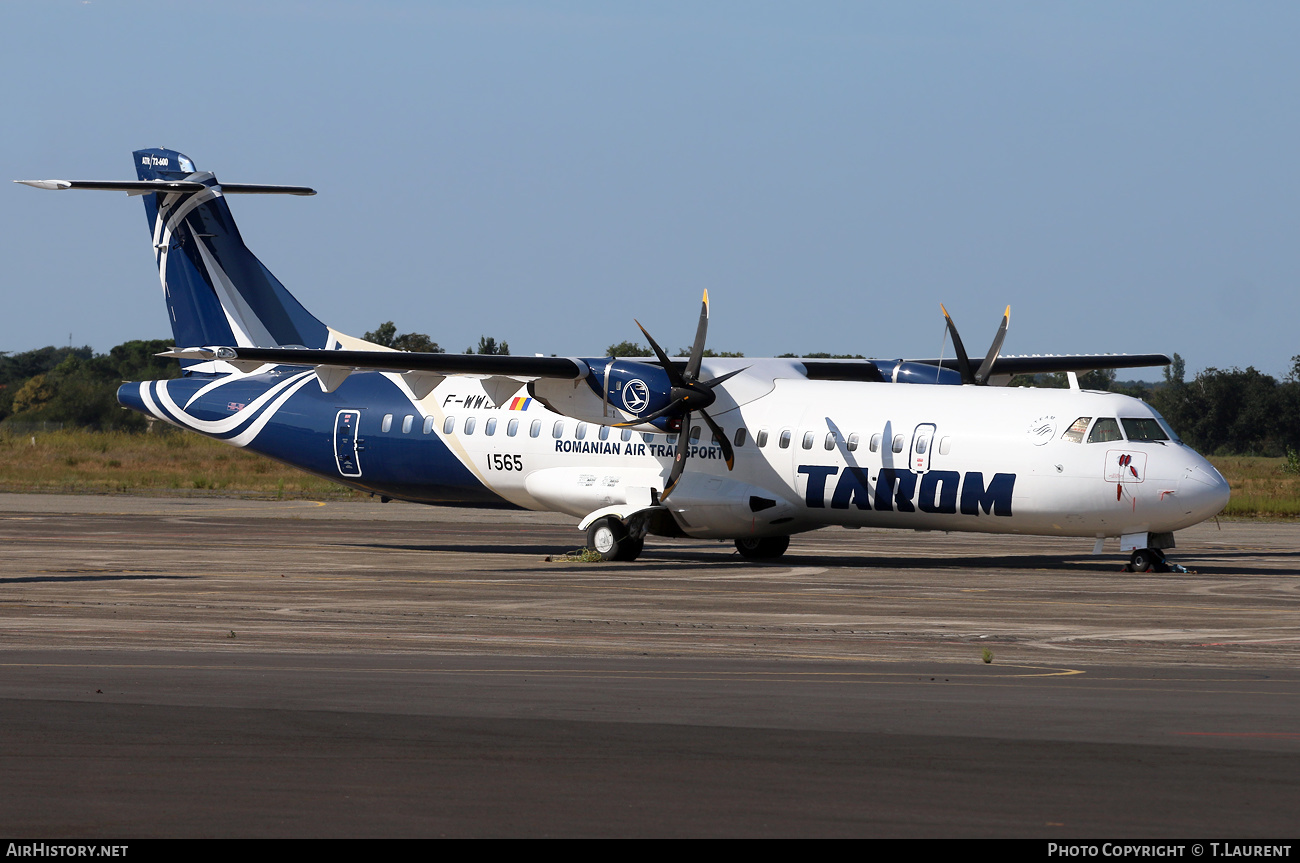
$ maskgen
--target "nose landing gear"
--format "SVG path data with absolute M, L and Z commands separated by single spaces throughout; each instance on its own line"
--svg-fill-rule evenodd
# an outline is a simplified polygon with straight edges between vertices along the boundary
M 1124 571 L 1139 573 L 1154 572 L 1195 573 L 1180 565 L 1169 562 L 1160 549 L 1142 548 L 1133 551 L 1128 565 L 1124 566 Z

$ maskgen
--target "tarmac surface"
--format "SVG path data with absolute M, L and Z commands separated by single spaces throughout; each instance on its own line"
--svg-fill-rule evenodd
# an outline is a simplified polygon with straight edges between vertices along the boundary
M 1288 839 L 1300 829 L 1300 523 L 1212 522 L 1180 533 L 1172 558 L 1197 574 L 1126 574 L 1114 545 L 1097 558 L 1087 540 L 831 529 L 797 537 L 781 561 L 754 564 L 719 542 L 651 539 L 636 563 L 581 563 L 560 557 L 583 543 L 570 518 L 547 514 L 370 503 L 263 502 L 220 499 L 0 495 L 0 836 L 32 838 L 483 836 L 870 836 L 1233 839 Z

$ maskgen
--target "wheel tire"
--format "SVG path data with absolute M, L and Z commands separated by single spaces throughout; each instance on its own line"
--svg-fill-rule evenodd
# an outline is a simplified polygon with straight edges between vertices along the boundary
M 781 557 L 788 548 L 790 540 L 789 536 L 779 536 L 777 537 L 747 537 L 734 540 L 736 547 L 742 556 L 751 559 L 771 559 Z
M 1131 558 L 1130 565 L 1133 572 L 1140 573 L 1145 573 L 1151 571 L 1155 562 L 1156 557 L 1150 549 L 1138 549 L 1133 551 Z
M 621 544 L 621 549 L 618 555 L 615 559 L 622 561 L 634 561 L 641 554 L 644 544 L 644 539 L 634 539 L 627 537 Z
M 598 520 L 590 525 L 587 531 L 587 547 L 599 554 L 603 560 L 627 560 L 634 559 L 635 555 L 631 558 L 625 557 L 634 541 L 629 539 L 625 528 L 621 521 L 612 517 L 607 517 Z M 635 552 L 641 551 L 638 546 Z

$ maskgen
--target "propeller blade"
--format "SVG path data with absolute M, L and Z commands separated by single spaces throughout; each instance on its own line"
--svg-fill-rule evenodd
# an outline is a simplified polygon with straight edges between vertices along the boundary
M 688 410 L 684 415 L 675 450 L 674 460 L 663 492 L 660 496 L 661 501 L 665 499 L 676 486 L 682 475 L 689 452 L 690 414 Z
M 709 312 L 709 304 L 707 290 L 704 290 L 700 317 L 697 327 L 697 333 L 683 378 L 687 381 L 695 381 L 698 377 L 702 359 L 707 331 Z
M 705 411 L 701 410 L 701 415 L 705 420 L 722 449 L 727 466 L 729 470 L 734 470 L 734 451 L 723 430 Z
M 705 382 L 700 382 L 701 386 L 711 389 L 734 376 L 748 369 L 750 367 L 745 367 L 725 374 Z
M 957 357 L 958 365 L 963 384 L 975 383 L 975 377 L 972 371 L 969 359 L 954 323 L 942 302 L 941 306 L 948 330 L 952 338 Z
M 663 350 L 644 327 L 640 323 L 634 320 L 647 339 L 652 349 L 661 363 L 671 382 L 675 386 L 683 386 L 684 382 L 681 375 L 677 372 L 676 368 Z
M 990 375 L 995 361 L 999 353 L 1009 325 L 1009 304 L 1004 313 L 1004 317 L 990 349 L 986 357 L 975 374 L 974 382 L 979 385 L 985 385 Z

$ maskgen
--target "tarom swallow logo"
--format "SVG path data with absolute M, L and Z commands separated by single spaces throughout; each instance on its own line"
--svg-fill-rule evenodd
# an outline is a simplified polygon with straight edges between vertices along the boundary
M 628 382 L 623 390 L 622 399 L 624 405 L 631 413 L 638 414 L 649 404 L 650 395 L 648 386 L 638 378 Z

